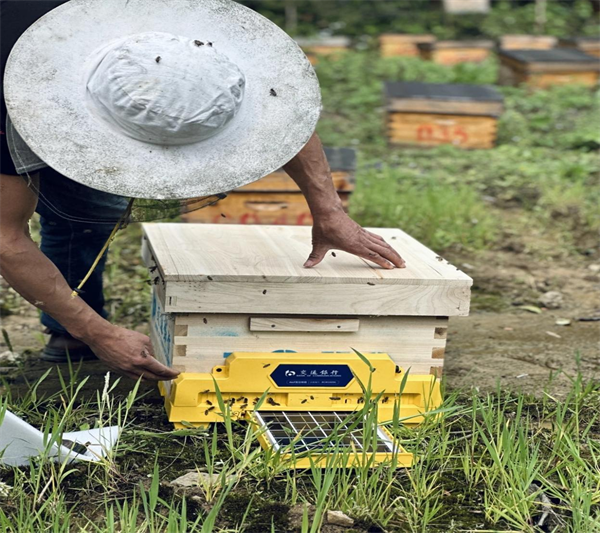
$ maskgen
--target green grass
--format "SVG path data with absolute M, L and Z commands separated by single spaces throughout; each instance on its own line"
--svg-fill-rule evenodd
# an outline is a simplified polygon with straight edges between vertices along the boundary
M 159 407 L 134 398 L 135 392 L 120 400 L 112 396 L 113 384 L 107 384 L 95 399 L 80 399 L 81 381 L 66 379 L 57 395 L 42 399 L 34 392 L 22 399 L 7 397 L 2 401 L 34 424 L 49 430 L 68 430 L 119 423 L 125 427 L 117 449 L 99 464 L 56 464 L 43 457 L 22 468 L 0 468 L 0 529 L 3 533 L 44 532 L 145 533 L 222 532 L 255 533 L 292 531 L 288 513 L 295 506 L 305 509 L 304 525 L 299 521 L 296 531 L 316 533 L 327 510 L 341 510 L 355 519 L 355 532 L 373 528 L 403 533 L 443 533 L 465 531 L 506 531 L 536 533 L 535 525 L 545 516 L 546 531 L 593 533 L 600 530 L 600 392 L 597 386 L 573 375 L 571 392 L 559 399 L 546 394 L 538 398 L 503 392 L 481 395 L 475 391 L 449 394 L 436 416 L 428 416 L 422 425 L 409 429 L 398 419 L 389 422 L 389 429 L 398 436 L 404 447 L 420 457 L 412 468 L 398 470 L 386 464 L 373 468 L 338 468 L 334 462 L 327 469 L 287 470 L 279 455 L 262 451 L 256 442 L 256 429 L 226 417 L 221 430 L 173 430 L 159 417 L 148 416 Z M 167 482 L 193 468 L 213 475 L 214 480 L 189 491 L 175 491 Z M 368 399 L 362 413 L 368 424 L 376 419 L 376 409 Z

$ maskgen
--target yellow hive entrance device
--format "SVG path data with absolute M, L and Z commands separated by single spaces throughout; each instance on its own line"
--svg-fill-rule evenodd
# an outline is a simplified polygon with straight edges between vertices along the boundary
M 162 362 L 182 371 L 177 379 L 161 384 L 169 420 L 177 426 L 203 426 L 230 418 L 249 421 L 262 445 L 291 467 L 341 465 L 389 463 L 393 466 L 410 466 L 414 457 L 395 440 L 397 424 L 412 425 L 420 423 L 426 413 L 440 406 L 439 378 L 442 368 L 449 316 L 468 315 L 470 278 L 400 230 L 375 230 L 402 254 L 408 268 L 385 271 L 354 256 L 339 251 L 314 269 L 301 268 L 310 251 L 310 228 L 278 226 L 144 224 L 143 257 L 151 275 L 153 292 L 151 332 L 155 353 Z
M 366 454 L 375 465 L 385 461 L 397 461 L 397 466 L 409 466 L 414 458 L 394 441 L 393 437 L 382 424 L 396 419 L 410 425 L 421 423 L 424 413 L 439 406 L 441 399 L 438 380 L 432 375 L 405 376 L 386 353 L 367 354 L 345 353 L 235 353 L 228 356 L 224 365 L 215 367 L 211 373 L 183 373 L 168 387 L 163 388 L 169 420 L 177 427 L 188 425 L 205 425 L 223 420 L 223 408 L 233 419 L 246 419 L 257 425 L 260 444 L 281 454 L 283 459 L 298 455 L 293 461 L 295 467 L 330 464 L 332 453 L 348 454 L 346 462 L 351 464 Z M 373 428 L 365 428 L 365 418 L 370 418 Z M 370 408 L 375 414 L 367 415 Z

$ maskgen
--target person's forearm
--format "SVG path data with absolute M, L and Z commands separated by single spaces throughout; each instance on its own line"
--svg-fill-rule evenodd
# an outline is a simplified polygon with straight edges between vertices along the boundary
M 297 184 L 305 197 L 314 218 L 341 211 L 343 212 L 343 206 L 334 186 L 329 166 L 323 150 L 323 146 L 317 134 L 313 134 L 310 140 L 296 156 L 283 167 L 286 172 Z
M 71 335 L 85 342 L 96 337 L 111 325 L 93 310 L 80 298 L 71 296 L 72 290 L 56 266 L 45 256 L 28 236 L 22 233 L 10 234 L 3 233 L 0 237 L 0 274 L 17 292 L 38 308 L 50 315 L 68 330 Z

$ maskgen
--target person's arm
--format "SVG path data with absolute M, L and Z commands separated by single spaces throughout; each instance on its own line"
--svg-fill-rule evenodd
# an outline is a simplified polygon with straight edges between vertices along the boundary
M 400 256 L 383 238 L 365 230 L 351 219 L 344 211 L 341 201 L 334 187 L 330 171 L 321 142 L 315 133 L 306 146 L 289 162 L 283 168 L 300 188 L 308 203 L 313 219 L 313 246 L 312 251 L 304 266 L 313 267 L 321 262 L 330 249 L 339 249 L 369 260 L 386 269 L 402 268 L 406 265 Z
M 157 380 L 173 379 L 179 373 L 154 360 L 150 339 L 143 334 L 112 325 L 93 310 L 80 298 L 71 296 L 72 290 L 58 269 L 39 249 L 30 237 L 28 222 L 36 207 L 37 196 L 27 185 L 24 179 L 18 176 L 0 175 L 0 273 L 10 286 L 36 307 L 48 313 L 66 328 L 72 336 L 84 342 L 109 366 L 135 379 L 141 376 L 146 379 Z

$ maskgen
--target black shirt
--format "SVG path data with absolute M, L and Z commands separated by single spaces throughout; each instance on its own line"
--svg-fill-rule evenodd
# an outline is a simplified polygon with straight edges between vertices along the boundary
M 7 112 L 3 88 L 5 68 L 8 58 L 13 47 L 22 34 L 35 22 L 44 15 L 56 7 L 66 2 L 66 0 L 0 0 L 0 53 L 1 65 L 0 102 L 0 170 L 1 174 L 16 175 L 17 171 L 13 163 L 8 146 L 5 131 Z

